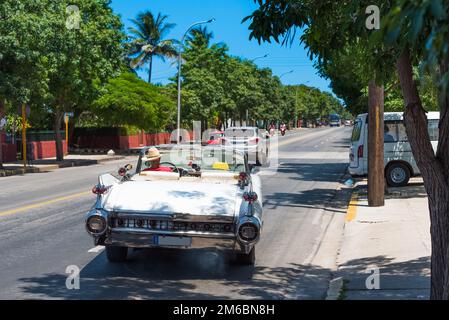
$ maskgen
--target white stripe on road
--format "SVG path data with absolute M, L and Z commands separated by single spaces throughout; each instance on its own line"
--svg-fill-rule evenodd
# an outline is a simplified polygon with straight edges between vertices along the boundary
M 98 253 L 102 252 L 105 248 L 104 246 L 98 246 L 96 247 L 95 247 L 89 250 L 88 252 L 91 253 Z

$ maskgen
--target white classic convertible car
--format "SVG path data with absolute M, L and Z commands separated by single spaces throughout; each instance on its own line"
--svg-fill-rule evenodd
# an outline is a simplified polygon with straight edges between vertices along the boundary
M 131 172 L 132 166 L 128 165 L 120 169 L 117 176 L 106 174 L 100 176 L 98 184 L 91 190 L 98 196 L 94 206 L 86 215 L 86 230 L 94 239 L 95 245 L 105 245 L 109 262 L 122 262 L 126 260 L 129 248 L 149 248 L 156 247 L 189 249 L 190 248 L 218 249 L 232 252 L 239 263 L 253 265 L 255 261 L 255 246 L 261 236 L 262 228 L 262 195 L 260 178 L 252 172 L 246 156 L 238 151 L 222 147 L 167 146 L 159 148 L 160 152 L 152 148 L 145 148 L 141 151 L 135 172 Z M 165 170 L 153 170 L 154 152 L 160 158 L 156 163 Z

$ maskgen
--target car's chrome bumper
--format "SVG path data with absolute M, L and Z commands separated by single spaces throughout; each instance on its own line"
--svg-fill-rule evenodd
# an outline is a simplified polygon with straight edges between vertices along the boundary
M 363 168 L 361 166 L 355 167 L 353 167 L 349 166 L 348 169 L 349 174 L 353 176 L 362 176 L 366 174 L 363 172 Z
M 240 251 L 241 249 L 235 237 L 219 237 L 187 236 L 192 239 L 191 245 L 187 246 L 177 246 L 157 245 L 151 244 L 151 238 L 157 234 L 149 233 L 144 233 L 133 231 L 121 231 L 119 232 L 112 232 L 106 239 L 104 244 L 132 248 L 152 248 L 156 247 L 161 248 L 194 249 L 212 249 L 236 251 Z M 166 234 L 166 236 L 174 236 L 176 235 Z
M 114 217 L 120 216 L 124 219 L 135 219 L 141 217 L 148 219 L 150 215 L 126 214 L 114 215 L 100 209 L 93 209 L 88 212 L 86 219 L 86 228 L 89 234 L 93 237 L 95 245 L 105 245 L 120 246 L 132 248 L 166 247 L 200 249 L 208 248 L 212 249 L 229 250 L 248 254 L 259 240 L 262 229 L 262 207 L 257 201 L 252 207 L 253 215 L 249 216 L 241 216 L 232 231 L 222 231 L 219 229 L 215 231 L 170 229 L 175 226 L 169 224 L 174 222 L 167 219 L 165 224 L 160 221 L 156 221 L 156 227 L 146 228 L 145 223 L 139 227 L 136 227 L 136 222 L 132 223 L 128 222 L 121 227 L 113 221 Z M 89 230 L 88 225 L 89 218 L 98 217 L 106 221 L 106 228 L 100 232 L 96 233 Z M 238 228 L 244 225 L 249 225 L 257 230 L 253 239 L 247 239 L 243 237 Z M 216 219 L 207 222 L 213 224 Z M 175 245 L 167 245 L 167 243 L 172 244 L 174 240 Z M 162 219 L 159 216 L 154 218 Z M 190 220 L 181 220 L 185 222 Z M 200 222 L 197 227 L 201 226 Z M 203 217 L 200 221 L 204 221 Z M 158 240 L 162 237 L 162 241 Z
M 104 242 L 99 244 L 128 247 L 129 248 L 152 248 L 156 247 L 184 249 L 213 249 L 229 251 L 245 251 L 245 247 L 240 244 L 234 234 L 201 234 L 197 233 L 161 232 L 150 232 L 143 230 L 142 231 L 133 229 L 122 228 L 111 230 L 104 239 Z M 172 237 L 187 237 L 191 239 L 191 244 L 188 246 L 184 246 L 156 245 L 152 243 L 152 238 L 154 235 Z M 250 246 L 255 246 L 255 243 Z

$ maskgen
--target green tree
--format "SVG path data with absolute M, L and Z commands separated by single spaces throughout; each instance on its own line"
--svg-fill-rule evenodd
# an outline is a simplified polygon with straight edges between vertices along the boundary
M 129 54 L 131 58 L 131 66 L 134 68 L 139 68 L 146 64 L 149 64 L 148 78 L 148 82 L 151 83 L 153 64 L 154 57 L 158 57 L 165 62 L 165 58 L 171 58 L 176 57 L 178 53 L 175 47 L 176 43 L 176 40 L 170 39 L 165 39 L 170 30 L 175 27 L 175 24 L 167 23 L 168 16 L 159 13 L 156 18 L 150 11 L 144 11 L 146 12 L 139 13 L 136 19 L 131 20 L 136 27 L 129 28 L 131 42 L 128 45 Z
M 428 195 L 431 220 L 432 252 L 432 262 L 431 299 L 449 299 L 449 235 L 447 231 L 449 224 L 449 115 L 449 95 L 447 90 L 449 83 L 449 60 L 447 56 L 449 49 L 449 27 L 447 23 L 449 4 L 440 0 L 430 1 L 416 1 L 394 0 L 378 3 L 383 19 L 381 31 L 369 33 L 365 26 L 365 10 L 372 1 L 317 1 L 269 0 L 259 2 L 259 8 L 248 19 L 252 20 L 250 27 L 253 36 L 261 40 L 268 40 L 273 37 L 277 41 L 283 37 L 284 41 L 294 41 L 297 28 L 305 29 L 301 39 L 306 45 L 312 56 L 317 55 L 320 61 L 326 63 L 336 52 L 340 52 L 348 45 L 358 45 L 364 52 L 365 63 L 357 67 L 363 70 L 362 75 L 375 75 L 376 80 L 381 83 L 390 83 L 393 79 L 395 70 L 401 87 L 405 106 L 404 120 L 413 153 L 423 177 Z M 425 69 L 433 76 L 438 89 L 439 107 L 441 113 L 439 145 L 436 155 L 432 147 L 427 129 L 427 119 L 413 69 L 419 65 Z
M 34 114 L 37 110 L 39 105 L 48 97 L 49 74 L 46 64 L 49 59 L 41 54 L 46 49 L 45 36 L 53 32 L 52 27 L 48 22 L 48 12 L 45 11 L 46 5 L 44 1 L 34 2 L 19 0 L 5 0 L 0 3 L 0 115 L 5 115 L 8 111 L 5 105 L 10 105 L 14 113 L 23 104 L 33 101 L 37 103 L 31 107 Z M 0 155 L 0 167 L 2 158 Z
M 142 80 L 132 73 L 124 73 L 116 78 L 110 79 L 108 84 L 104 87 L 102 96 L 94 102 L 92 110 L 93 114 L 101 119 L 101 122 L 107 125 L 116 127 L 125 126 L 133 126 L 146 131 L 163 129 L 168 125 L 174 114 L 175 108 L 175 103 L 163 92 L 163 88 L 149 84 Z
M 207 26 L 200 26 L 191 30 L 189 34 L 187 35 L 186 42 L 189 47 L 194 48 L 206 48 L 210 47 L 211 40 L 214 38 L 214 34 L 208 30 Z

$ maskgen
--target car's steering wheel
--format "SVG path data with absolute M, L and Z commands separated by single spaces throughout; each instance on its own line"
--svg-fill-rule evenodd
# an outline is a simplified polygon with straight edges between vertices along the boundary
M 161 162 L 160 165 L 166 164 L 171 166 L 172 168 L 173 166 L 173 172 L 180 173 L 180 169 L 174 164 L 170 162 Z

